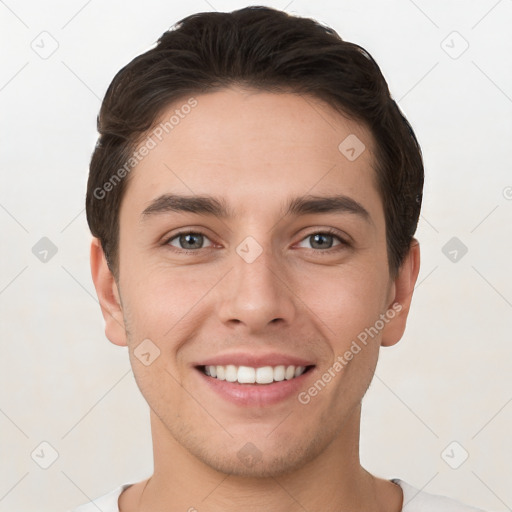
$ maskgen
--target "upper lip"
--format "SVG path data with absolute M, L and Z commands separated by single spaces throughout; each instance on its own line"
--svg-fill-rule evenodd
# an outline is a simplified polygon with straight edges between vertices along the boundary
M 194 366 L 224 366 L 228 365 L 245 366 L 257 368 L 267 366 L 278 366 L 282 365 L 287 366 L 291 365 L 296 366 L 311 366 L 315 364 L 308 360 L 292 355 L 276 353 L 257 354 L 245 353 L 240 352 L 238 353 L 228 353 L 211 357 L 194 364 Z

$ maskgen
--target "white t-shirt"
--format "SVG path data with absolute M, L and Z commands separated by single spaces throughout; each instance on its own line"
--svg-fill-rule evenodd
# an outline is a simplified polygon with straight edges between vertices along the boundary
M 419 490 L 399 479 L 390 480 L 401 487 L 404 495 L 403 506 L 402 512 L 485 512 L 480 509 L 470 507 L 459 502 L 443 496 L 433 495 Z M 99 509 L 103 512 L 119 512 L 118 501 L 119 497 L 124 490 L 134 484 L 130 483 L 126 483 L 107 494 L 75 509 L 71 512 L 98 512 Z

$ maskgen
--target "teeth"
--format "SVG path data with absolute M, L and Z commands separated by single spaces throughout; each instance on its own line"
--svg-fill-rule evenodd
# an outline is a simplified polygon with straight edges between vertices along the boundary
M 256 369 L 256 382 L 260 384 L 267 384 L 273 382 L 273 368 L 269 366 L 265 366 L 267 367 L 261 367 Z
M 240 383 L 255 383 L 256 381 L 256 372 L 254 368 L 243 366 L 238 367 L 237 380 Z
M 204 366 L 204 374 L 220 380 L 225 380 L 229 382 L 237 382 L 241 384 L 267 384 L 295 378 L 301 376 L 305 371 L 305 366 L 290 366 L 279 365 L 274 367 L 270 366 L 260 367 L 256 368 L 244 366 L 227 365 L 223 366 L 219 365 L 215 366 Z
M 274 373 L 273 377 L 275 381 L 283 381 L 285 378 L 285 374 L 286 370 L 285 366 L 281 365 L 274 368 Z
M 217 375 L 216 378 L 220 380 L 225 380 L 225 367 L 223 366 L 216 366 L 216 371 Z M 212 374 L 211 370 L 212 366 L 210 366 L 210 375 Z
M 225 375 L 225 380 L 229 382 L 233 382 L 237 381 L 237 368 L 233 365 L 228 365 L 226 366 Z
M 303 373 L 304 369 L 304 367 L 296 367 L 294 373 L 294 377 L 298 377 L 299 376 Z

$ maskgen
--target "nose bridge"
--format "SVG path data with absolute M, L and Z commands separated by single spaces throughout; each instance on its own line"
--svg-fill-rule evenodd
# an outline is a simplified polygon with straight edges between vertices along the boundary
M 295 306 L 292 293 L 286 284 L 287 279 L 282 270 L 283 266 L 273 253 L 269 243 L 264 246 L 253 237 L 249 236 L 236 247 L 232 257 L 233 269 L 229 277 L 229 285 L 222 289 L 220 313 L 222 321 L 241 323 L 251 330 L 256 331 L 279 319 L 282 322 L 291 323 L 295 314 Z

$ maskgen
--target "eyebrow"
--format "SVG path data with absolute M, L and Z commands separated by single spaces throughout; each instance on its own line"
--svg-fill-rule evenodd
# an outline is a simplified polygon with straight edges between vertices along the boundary
M 152 201 L 144 210 L 141 215 L 141 222 L 155 215 L 163 214 L 171 212 L 186 212 L 201 215 L 214 216 L 225 219 L 235 217 L 234 213 L 223 200 L 210 196 L 188 196 L 173 194 L 163 194 Z M 344 213 L 357 215 L 367 222 L 372 223 L 370 214 L 360 203 L 349 197 L 344 195 L 319 196 L 307 195 L 292 198 L 285 207 L 283 216 L 328 213 Z

